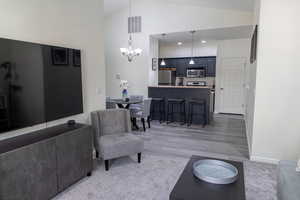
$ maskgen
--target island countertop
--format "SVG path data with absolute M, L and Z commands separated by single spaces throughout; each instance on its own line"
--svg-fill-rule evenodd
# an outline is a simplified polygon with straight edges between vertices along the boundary
M 159 85 L 157 86 L 149 86 L 149 88 L 189 88 L 202 89 L 200 88 L 205 89 L 213 89 L 213 86 L 180 86 L 164 85 Z

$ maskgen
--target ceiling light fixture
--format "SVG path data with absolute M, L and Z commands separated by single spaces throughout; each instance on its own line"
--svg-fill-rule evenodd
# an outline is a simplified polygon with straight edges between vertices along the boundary
M 207 41 L 203 40 L 200 42 L 203 44 L 207 43 Z
M 166 64 L 164 60 L 164 58 L 162 58 L 160 65 L 163 66 L 167 65 Z M 162 35 L 162 39 L 163 41 L 166 35 L 165 33 L 163 34 Z
M 133 46 L 132 33 L 129 33 L 128 48 L 120 48 L 121 54 L 124 56 L 126 56 L 129 62 L 132 62 L 133 58 L 137 56 L 141 55 L 142 51 L 142 49 L 138 48 L 134 49 Z M 129 17 L 132 17 L 132 9 L 131 0 L 129 0 Z
M 192 37 L 192 43 L 191 56 L 191 60 L 189 62 L 190 65 L 194 65 L 195 63 L 194 59 L 193 61 L 194 47 L 194 35 L 196 31 L 191 31 Z
M 183 43 L 182 42 L 178 42 L 177 45 L 181 46 Z

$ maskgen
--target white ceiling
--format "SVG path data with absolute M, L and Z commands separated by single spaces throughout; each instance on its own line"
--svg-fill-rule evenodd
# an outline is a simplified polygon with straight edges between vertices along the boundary
M 235 39 L 250 38 L 252 34 L 253 27 L 251 26 L 240 26 L 236 27 L 224 28 L 214 29 L 200 30 L 195 32 L 194 36 L 195 40 L 207 40 L 205 41 L 212 40 L 226 40 Z M 180 32 L 178 33 L 170 33 L 166 34 L 164 38 L 163 38 L 161 34 L 155 35 L 151 35 L 155 38 L 161 39 L 160 40 L 160 42 L 167 43 L 187 42 L 191 42 L 191 33 L 189 32 Z
M 229 9 L 245 11 L 253 11 L 254 5 L 254 0 L 161 0 L 159 1 L 164 1 L 168 3 L 183 4 L 188 5 L 203 6 L 207 7 L 225 9 Z M 129 5 L 129 0 L 104 0 L 104 11 L 106 16 L 121 9 Z M 153 0 L 148 0 L 151 1 Z

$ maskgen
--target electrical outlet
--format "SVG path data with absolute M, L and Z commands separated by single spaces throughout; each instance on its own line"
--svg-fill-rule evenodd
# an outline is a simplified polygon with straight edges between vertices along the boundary
M 117 73 L 116 75 L 116 79 L 120 80 L 121 78 L 121 77 L 120 73 Z

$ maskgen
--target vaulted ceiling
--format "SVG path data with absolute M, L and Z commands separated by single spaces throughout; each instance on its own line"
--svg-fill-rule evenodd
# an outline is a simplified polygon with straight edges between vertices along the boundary
M 215 8 L 224 9 L 228 9 L 246 11 L 253 11 L 254 5 L 254 0 L 161 0 L 159 1 L 164 1 L 170 3 L 180 4 L 189 5 L 201 6 Z M 108 15 L 121 9 L 125 7 L 129 4 L 129 0 L 104 0 L 104 7 L 105 15 Z
M 232 27 L 213 29 L 204 30 L 200 30 L 196 31 L 194 35 L 194 39 L 199 41 L 204 40 L 228 40 L 235 39 L 250 38 L 253 30 L 253 26 L 239 26 L 237 27 Z M 192 36 L 190 32 L 180 32 L 176 33 L 169 33 L 164 36 L 163 38 L 161 34 L 155 35 L 151 35 L 155 38 L 159 38 L 160 42 L 167 43 L 171 43 L 175 44 L 178 42 L 191 42 L 191 38 Z

